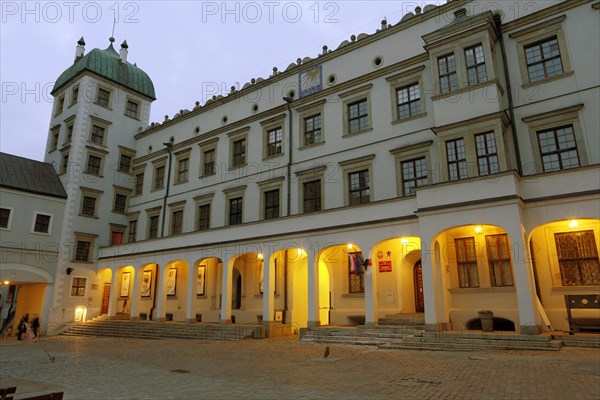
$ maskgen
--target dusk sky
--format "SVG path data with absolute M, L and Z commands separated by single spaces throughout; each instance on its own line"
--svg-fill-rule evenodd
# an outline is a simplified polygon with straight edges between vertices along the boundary
M 86 54 L 94 48 L 107 49 L 115 18 L 114 46 L 117 51 L 124 39 L 129 45 L 128 60 L 147 72 L 154 83 L 157 99 L 152 105 L 151 122 L 161 122 L 166 114 L 171 117 L 181 109 L 192 109 L 196 101 L 203 103 L 212 96 L 215 86 L 226 93 L 231 86 L 242 86 L 253 78 L 267 78 L 275 66 L 281 71 L 298 58 L 316 57 L 326 44 L 331 50 L 354 34 L 375 33 L 384 17 L 392 24 L 396 24 L 405 13 L 414 11 L 416 6 L 445 3 L 445 1 L 266 1 L 262 2 L 160 1 L 117 2 L 113 1 L 79 2 L 38 2 L 2 1 L 0 79 L 2 83 L 0 151 L 43 161 L 53 100 L 50 92 L 57 77 L 73 63 L 76 44 L 80 37 L 84 36 Z

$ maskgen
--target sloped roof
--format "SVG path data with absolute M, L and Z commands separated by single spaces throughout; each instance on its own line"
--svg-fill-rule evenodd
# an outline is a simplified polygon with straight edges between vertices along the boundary
M 156 99 L 153 83 L 147 74 L 135 65 L 128 62 L 121 62 L 119 54 L 113 47 L 111 43 L 107 49 L 103 50 L 95 48 L 78 60 L 61 74 L 56 81 L 51 93 L 52 95 L 81 73 L 85 71 L 90 71 L 115 82 L 123 85 L 137 92 L 153 99 Z
M 67 198 L 67 195 L 61 182 L 54 168 L 51 164 L 3 153 L 0 152 L 0 187 L 21 191 L 61 198 Z

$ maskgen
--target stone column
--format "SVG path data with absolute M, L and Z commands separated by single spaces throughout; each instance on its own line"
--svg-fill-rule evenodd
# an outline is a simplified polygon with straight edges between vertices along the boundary
M 231 302 L 232 294 L 232 278 L 233 266 L 235 259 L 234 257 L 225 259 L 223 265 L 222 282 L 221 305 L 221 313 L 220 320 L 221 324 L 232 324 L 231 316 L 232 306 Z
M 318 264 L 319 254 L 310 248 L 307 257 L 308 281 L 308 319 L 307 323 L 308 327 L 320 326 L 319 308 L 318 310 L 319 300 L 319 282 Z
M 117 287 L 117 271 L 112 270 L 111 279 L 111 285 L 109 299 L 108 315 L 108 319 L 115 319 L 116 315 Z
M 195 321 L 195 317 L 193 317 L 193 300 L 195 297 L 196 292 L 195 289 L 195 284 L 197 281 L 197 273 L 198 269 L 196 265 L 188 262 L 188 278 L 186 306 L 185 317 L 185 323 L 189 324 Z
M 377 268 L 374 262 L 370 261 L 372 265 L 367 266 L 364 272 L 365 306 L 365 327 L 375 327 L 378 323 L 378 307 L 377 284 L 378 271 L 374 268 Z M 366 260 L 372 253 L 365 248 L 363 255 Z
M 135 268 L 134 266 L 134 275 L 133 286 L 131 294 L 130 321 L 135 321 L 139 320 L 139 302 L 140 294 L 139 296 L 140 284 L 143 275 L 141 267 Z
M 165 317 L 165 305 L 166 297 L 164 284 L 165 282 L 166 275 L 168 272 L 167 263 L 157 263 L 156 265 L 157 275 L 156 279 L 158 279 L 157 286 L 155 294 L 156 298 L 156 307 L 155 314 L 153 320 L 157 322 L 164 321 Z
M 264 267 L 263 276 L 263 325 L 268 336 L 270 336 L 271 326 L 274 321 L 274 302 L 275 280 L 275 272 L 274 263 L 271 259 L 271 248 L 263 248 L 263 263 Z

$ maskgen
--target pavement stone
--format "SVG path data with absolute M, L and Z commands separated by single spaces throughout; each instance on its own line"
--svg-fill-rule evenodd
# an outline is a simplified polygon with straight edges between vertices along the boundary
M 162 340 L 123 338 L 74 337 L 47 337 L 36 343 L 11 338 L 0 340 L 0 387 L 17 386 L 15 399 L 55 391 L 65 391 L 64 399 L 108 400 L 113 399 L 334 399 L 362 400 L 366 399 L 571 399 L 591 400 L 600 398 L 600 349 L 563 348 L 560 352 L 503 350 L 455 351 L 380 350 L 367 346 L 302 343 L 284 338 L 234 341 L 221 341 L 174 339 Z M 330 347 L 330 361 L 323 361 L 324 347 Z

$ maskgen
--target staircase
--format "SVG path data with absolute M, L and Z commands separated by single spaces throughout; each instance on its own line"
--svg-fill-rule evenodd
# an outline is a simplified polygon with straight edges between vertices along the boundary
M 71 327 L 61 334 L 71 336 L 102 336 L 128 338 L 160 339 L 167 338 L 213 340 L 238 340 L 250 338 L 261 338 L 263 334 L 261 325 L 249 325 L 243 324 L 226 325 L 208 323 L 188 324 L 177 322 L 131 321 L 95 319 Z

